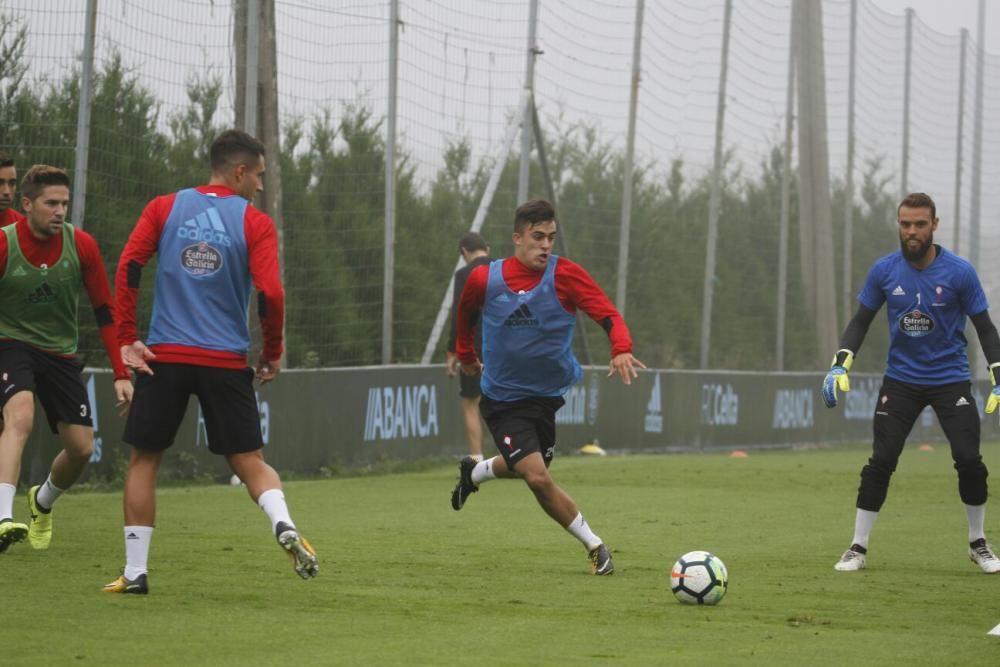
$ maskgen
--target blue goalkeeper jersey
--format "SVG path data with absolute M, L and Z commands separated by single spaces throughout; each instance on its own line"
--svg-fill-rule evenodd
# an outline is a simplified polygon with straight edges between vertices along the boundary
M 885 375 L 898 381 L 921 385 L 941 385 L 971 380 L 964 333 L 966 318 L 984 312 L 988 307 L 987 299 L 975 270 L 969 262 L 937 245 L 937 256 L 930 266 L 922 270 L 915 269 L 898 251 L 876 260 L 857 299 L 863 306 L 876 311 L 886 303 L 890 341 Z

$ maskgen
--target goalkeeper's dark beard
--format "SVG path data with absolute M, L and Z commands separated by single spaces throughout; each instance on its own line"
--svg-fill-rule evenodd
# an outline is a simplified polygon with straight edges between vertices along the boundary
M 900 239 L 901 250 L 904 257 L 907 261 L 916 262 L 923 260 L 933 244 L 933 235 L 930 235 L 926 241 L 921 243 L 916 250 L 910 251 L 908 245 L 908 240 Z

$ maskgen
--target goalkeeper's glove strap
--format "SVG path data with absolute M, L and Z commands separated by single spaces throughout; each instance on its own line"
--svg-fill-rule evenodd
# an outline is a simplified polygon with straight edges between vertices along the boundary
M 836 366 L 840 366 L 849 371 L 853 363 L 854 357 L 854 353 L 850 350 L 846 349 L 842 349 L 837 351 L 830 367 Z

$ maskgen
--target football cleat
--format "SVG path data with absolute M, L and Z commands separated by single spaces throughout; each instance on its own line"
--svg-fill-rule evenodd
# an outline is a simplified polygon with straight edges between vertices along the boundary
M 995 573 L 1000 572 L 1000 561 L 994 552 L 991 545 L 987 544 L 985 538 L 981 538 L 969 544 L 969 556 L 971 561 L 975 563 L 986 573 Z
M 43 550 L 48 548 L 52 537 L 52 521 L 51 508 L 45 511 L 37 504 L 37 493 L 41 487 L 36 485 L 30 488 L 28 492 L 28 501 L 31 518 L 28 530 L 28 541 L 35 550 Z
M 317 576 L 319 568 L 315 550 L 306 538 L 298 533 L 295 528 L 284 522 L 279 522 L 276 527 L 276 538 L 280 546 L 287 552 L 297 574 L 303 579 L 307 579 Z
M 139 575 L 133 580 L 129 580 L 122 574 L 113 581 L 103 586 L 102 591 L 108 593 L 135 594 L 147 595 L 149 591 L 147 574 L 144 573 Z
M 613 574 L 614 570 L 613 562 L 609 551 L 605 544 L 602 543 L 589 552 L 589 556 L 591 563 L 593 575 L 604 576 Z
M 856 571 L 866 568 L 866 548 L 856 544 L 852 544 L 850 548 L 845 552 L 840 559 L 834 566 L 835 571 Z
M 0 553 L 5 552 L 12 544 L 24 540 L 28 533 L 28 526 L 21 523 L 16 523 L 11 519 L 5 519 L 0 522 Z
M 451 502 L 452 508 L 457 511 L 462 509 L 469 495 L 478 491 L 478 486 L 473 483 L 471 476 L 473 470 L 478 463 L 472 456 L 464 456 L 459 463 L 459 480 L 452 493 Z

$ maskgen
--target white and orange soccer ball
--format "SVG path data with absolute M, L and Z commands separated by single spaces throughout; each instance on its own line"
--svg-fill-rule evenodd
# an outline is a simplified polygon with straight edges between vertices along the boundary
M 713 605 L 718 604 L 727 593 L 729 580 L 726 566 L 719 558 L 707 551 L 698 550 L 685 553 L 675 563 L 671 571 L 671 591 L 681 603 Z

